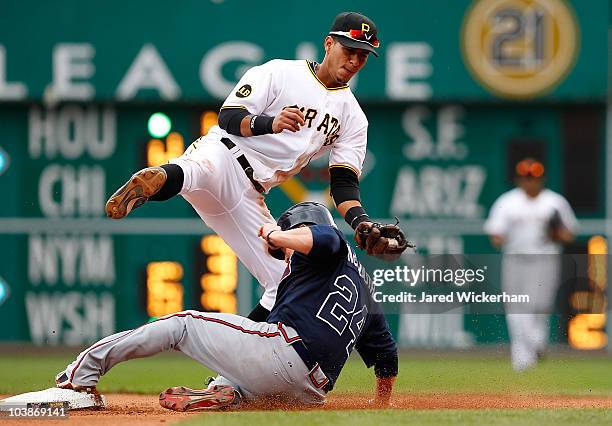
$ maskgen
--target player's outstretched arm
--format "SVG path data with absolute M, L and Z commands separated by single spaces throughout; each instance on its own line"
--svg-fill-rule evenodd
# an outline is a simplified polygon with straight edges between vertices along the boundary
M 397 346 L 390 331 L 388 324 L 384 316 L 380 310 L 381 306 L 371 299 L 369 300 L 373 303 L 368 310 L 370 319 L 358 339 L 355 348 L 362 358 L 368 367 L 374 367 L 374 371 L 376 378 L 376 390 L 375 399 L 370 402 L 379 405 L 389 405 L 394 383 L 399 371 L 399 364 L 398 359 Z

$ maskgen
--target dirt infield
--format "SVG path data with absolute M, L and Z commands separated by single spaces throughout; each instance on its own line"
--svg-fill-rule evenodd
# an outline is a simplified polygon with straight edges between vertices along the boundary
M 539 408 L 612 408 L 612 397 L 535 395 L 477 394 L 403 394 L 394 396 L 392 409 L 518 409 Z M 193 415 L 193 413 L 178 413 L 167 410 L 159 406 L 157 396 L 153 395 L 107 394 L 108 409 L 100 411 L 71 411 L 69 420 L 42 420 L 38 421 L 30 420 L 2 421 L 2 425 L 31 425 L 35 424 L 54 425 L 86 424 L 104 426 L 110 425 L 133 426 L 156 424 L 170 424 Z M 332 394 L 323 409 L 330 410 L 369 409 L 373 408 L 368 402 L 372 395 L 356 394 Z M 265 410 L 271 408 L 263 406 L 249 407 L 249 410 Z

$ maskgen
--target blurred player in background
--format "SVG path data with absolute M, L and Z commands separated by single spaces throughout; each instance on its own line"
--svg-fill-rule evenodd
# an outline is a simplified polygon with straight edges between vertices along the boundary
M 517 371 L 522 371 L 536 365 L 547 344 L 549 332 L 548 318 L 555 299 L 560 279 L 561 258 L 562 244 L 572 241 L 577 228 L 577 220 L 567 200 L 561 195 L 545 188 L 545 169 L 542 163 L 531 158 L 525 158 L 515 165 L 515 182 L 517 187 L 501 195 L 494 203 L 483 229 L 490 237 L 492 244 L 503 252 L 501 282 L 503 291 L 513 294 L 526 294 L 530 296 L 530 303 L 520 305 L 506 306 L 507 322 L 511 346 L 512 367 Z

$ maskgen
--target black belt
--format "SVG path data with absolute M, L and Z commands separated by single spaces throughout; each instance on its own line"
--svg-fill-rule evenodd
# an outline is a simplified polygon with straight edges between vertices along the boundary
M 246 175 L 251 182 L 254 188 L 260 193 L 265 193 L 265 190 L 259 182 L 254 179 L 253 175 L 254 171 L 252 167 L 243 153 L 239 156 L 235 158 L 243 169 Z M 221 141 L 227 148 L 229 150 L 233 149 L 236 145 L 230 139 L 226 138 L 221 138 Z
M 326 392 L 332 391 L 333 387 L 332 382 L 328 379 L 326 379 L 326 382 L 320 386 L 317 386 L 316 380 L 312 376 L 312 372 L 316 367 L 320 368 L 319 364 L 311 357 L 309 351 L 301 340 L 296 342 L 291 345 L 302 360 L 308 369 L 311 373 L 311 380 L 316 387 L 319 387 Z

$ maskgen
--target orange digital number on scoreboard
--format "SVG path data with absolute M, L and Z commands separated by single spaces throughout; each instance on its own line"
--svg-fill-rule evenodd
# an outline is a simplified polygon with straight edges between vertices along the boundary
M 184 139 L 182 135 L 176 132 L 170 132 L 165 139 L 165 142 L 159 139 L 151 139 L 147 144 L 147 148 L 146 152 L 147 158 L 147 167 L 159 166 L 166 163 L 170 160 L 178 157 L 183 154 L 185 148 Z
M 579 313 L 570 320 L 568 326 L 568 342 L 572 348 L 587 350 L 594 350 L 606 347 L 608 338 L 605 328 L 607 320 L 607 300 L 606 295 L 608 267 L 607 262 L 607 255 L 608 251 L 607 240 L 601 236 L 594 236 L 588 242 L 587 248 L 588 256 L 588 274 L 590 287 L 589 291 L 579 291 L 570 295 L 570 305 L 573 310 Z
M 206 135 L 210 129 L 214 126 L 218 124 L 218 115 L 216 111 L 206 111 L 201 114 L 200 119 L 200 135 Z
M 151 262 L 147 264 L 146 272 L 147 274 L 147 312 L 150 317 L 158 317 L 183 310 L 184 290 L 181 281 L 183 277 L 183 269 L 180 263 L 171 261 L 164 261 L 162 262 Z
M 207 272 L 202 275 L 200 279 L 200 285 L 203 292 L 200 299 L 202 306 L 205 310 L 229 313 L 237 313 L 237 300 L 235 292 L 238 282 L 238 263 L 236 255 L 218 235 L 209 235 L 202 238 L 200 246 L 202 253 L 204 254 Z

